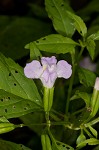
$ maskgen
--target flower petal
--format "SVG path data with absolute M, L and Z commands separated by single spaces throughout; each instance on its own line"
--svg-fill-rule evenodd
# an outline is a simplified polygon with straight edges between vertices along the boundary
M 39 61 L 33 60 L 31 63 L 27 63 L 24 69 L 24 73 L 26 77 L 31 78 L 40 78 L 41 75 L 43 71 L 43 69 Z
M 62 77 L 66 79 L 67 79 L 71 76 L 72 72 L 71 66 L 72 65 L 68 64 L 69 63 L 63 60 L 62 60 L 58 62 L 57 65 L 57 74 L 59 78 Z
M 52 65 L 57 63 L 56 57 L 54 56 L 50 57 L 42 57 L 41 60 L 42 65 Z
M 44 86 L 48 88 L 52 88 L 54 85 L 55 81 L 57 77 L 57 73 L 55 72 L 50 73 L 48 69 L 46 69 L 43 73 L 41 77 L 40 78 Z

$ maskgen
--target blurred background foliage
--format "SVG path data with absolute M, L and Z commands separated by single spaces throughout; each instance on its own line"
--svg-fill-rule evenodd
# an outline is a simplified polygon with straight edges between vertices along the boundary
M 24 46 L 28 43 L 32 41 L 36 40 L 41 37 L 55 32 L 54 28 L 53 28 L 51 20 L 49 19 L 47 14 L 45 10 L 44 1 L 45 0 L 0 0 L 0 52 L 2 52 L 5 56 L 10 57 L 17 62 L 22 66 L 24 66 L 26 62 L 29 57 L 29 50 L 25 49 Z M 99 1 L 97 0 L 65 0 L 64 1 L 68 1 L 73 10 L 84 20 L 88 28 L 88 33 L 89 35 L 98 30 L 99 30 Z M 16 143 L 20 143 L 24 144 L 32 149 L 39 150 L 41 149 L 39 134 L 42 127 L 39 127 L 39 129 L 36 125 L 35 127 L 25 127 L 21 129 L 17 129 L 9 133 L 4 134 L 0 136 L 2 138 Z M 55 93 L 56 97 L 54 103 L 54 108 L 61 112 L 64 108 L 64 107 L 63 103 L 59 104 L 60 100 L 60 98 L 63 102 L 66 94 L 62 85 L 63 83 L 64 85 L 64 80 L 61 81 L 63 82 L 56 82 L 57 86 L 56 85 Z M 43 114 L 36 113 L 32 114 L 31 114 L 26 117 L 24 116 L 21 118 L 25 123 L 30 124 L 34 122 L 40 123 L 42 119 Z M 61 139 L 68 144 L 76 146 L 74 145 L 75 141 L 78 135 L 78 133 L 73 131 L 71 132 L 66 130 L 67 133 L 64 133 L 65 138 Z M 98 61 L 99 53 L 99 44 L 97 41 L 96 46 L 96 53 L 95 57 L 94 62 L 97 62 L 97 70 L 96 72 L 98 76 L 99 74 L 99 64 L 98 66 L 99 59 Z M 81 102 L 79 102 L 79 107 L 75 102 L 72 106 L 71 111 L 75 109 L 77 109 L 85 105 Z M 58 126 L 56 130 L 53 126 L 53 132 L 56 136 L 57 137 L 61 137 L 62 133 L 62 131 L 58 133 L 56 131 L 61 129 Z M 12 119 L 11 121 L 15 123 L 20 123 L 22 122 L 18 119 Z M 67 53 L 65 57 L 61 55 L 57 57 L 63 58 L 67 58 L 67 61 L 69 58 Z M 99 148 L 99 147 L 94 148 L 92 147 L 89 149 L 98 150 Z M 83 55 L 86 56 L 88 52 L 84 51 Z M 77 40 L 76 34 L 75 34 L 73 38 Z M 60 94 L 58 91 L 58 87 L 60 87 Z M 99 128 L 97 125 L 96 127 L 99 132 Z M 87 147 L 83 149 L 86 150 L 89 148 Z M 57 103 L 55 102 L 56 100 L 57 98 Z M 68 135 L 66 138 L 66 134 Z M 37 117 L 32 117 L 35 116 Z M 71 138 L 72 135 L 72 140 Z

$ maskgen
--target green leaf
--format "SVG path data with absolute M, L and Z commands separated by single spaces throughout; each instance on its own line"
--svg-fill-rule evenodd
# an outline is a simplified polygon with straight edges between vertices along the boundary
M 66 144 L 55 140 L 55 143 L 52 143 L 52 146 L 53 150 L 74 150 L 72 147 Z M 53 142 L 53 141 L 52 140 L 52 142 Z
M 33 103 L 31 100 L 20 97 L 16 95 L 10 93 L 3 90 L 0 90 L 0 116 L 5 116 L 7 118 L 13 118 L 17 117 L 22 116 L 29 113 L 34 111 L 38 111 L 40 108 L 40 106 L 34 101 Z
M 93 135 L 97 138 L 98 133 L 97 132 L 93 127 L 89 125 L 90 126 L 88 126 Z
M 17 144 L 9 141 L 1 140 L 0 138 L 0 149 L 3 150 L 31 150 L 31 149 L 21 144 Z
M 95 138 L 91 138 L 89 139 L 88 139 L 84 141 L 77 145 L 78 148 L 83 147 L 84 144 L 92 145 L 96 145 L 99 144 L 99 140 L 98 140 Z
M 91 95 L 85 92 L 81 92 L 77 90 L 75 93 L 75 95 L 70 99 L 72 100 L 80 98 L 84 100 L 86 104 L 86 107 L 89 107 L 91 99 Z
M 75 29 L 72 23 L 73 23 L 71 18 L 69 18 L 67 13 L 66 10 L 72 11 L 72 10 L 68 4 L 69 3 L 66 3 L 62 0 L 57 0 L 59 1 L 55 0 L 45 0 L 45 4 L 47 12 L 48 12 L 49 18 L 51 18 L 51 19 L 53 23 L 53 25 L 56 31 L 61 34 L 65 36 L 70 36 L 70 38 L 73 34 L 75 30 Z
M 54 34 L 46 36 L 42 38 L 41 38 L 38 40 L 32 43 L 35 44 L 35 45 L 30 45 L 33 46 L 33 48 L 36 46 L 40 51 L 44 51 L 52 53 L 60 54 L 61 53 L 65 54 L 66 53 L 70 53 L 74 52 L 74 47 L 79 44 L 77 43 L 71 39 L 58 34 Z M 32 50 L 32 48 L 30 49 Z
M 36 87 L 34 83 L 34 82 L 24 76 L 23 69 L 11 59 L 9 58 L 4 57 L 1 53 L 0 55 L 0 91 L 0 101 L 1 105 L 0 106 L 2 110 L 1 114 L 0 115 L 4 115 L 3 114 L 8 118 L 21 116 L 34 110 L 37 109 L 39 110 L 42 105 L 42 102 L 40 96 Z M 24 107 L 24 111 L 23 109 Z
M 8 17 L 8 20 L 11 20 L 11 21 L 8 22 L 8 24 L 1 28 L 0 33 L 0 52 L 2 52 L 5 56 L 10 57 L 16 60 L 17 59 L 19 59 L 29 54 L 29 50 L 25 50 L 24 47 L 25 44 L 29 42 L 37 39 L 41 37 L 49 34 L 50 32 L 51 34 L 51 26 L 50 24 L 40 20 L 34 19 L 36 18 L 22 17 L 17 17 L 12 20 L 12 19 L 11 17 Z M 1 17 L 1 22 L 3 21 Z M 4 21 L 5 23 L 5 20 Z
M 30 49 L 30 60 L 37 59 L 38 59 L 39 55 L 41 58 L 41 54 L 39 50 L 35 44 L 36 43 L 32 43 L 32 42 L 28 44 L 24 47 L 27 49 Z
M 93 87 L 95 82 L 96 76 L 94 73 L 86 69 L 79 67 L 78 72 L 80 83 L 84 85 L 85 86 L 91 87 L 89 86 Z
M 61 142 L 56 140 L 53 136 L 49 130 L 50 137 L 52 141 L 52 149 L 55 150 L 68 150 L 68 149 L 70 150 L 74 150 L 74 148 L 73 148 L 67 144 Z
M 99 40 L 99 31 L 97 31 L 97 32 L 89 36 L 88 39 L 97 40 Z
M 87 38 L 86 45 L 86 47 L 92 59 L 94 59 L 95 53 L 95 47 L 96 45 L 93 39 L 89 38 L 91 39 Z
M 8 123 L 9 121 L 3 116 L 1 117 L 0 118 L 0 123 L 4 122 Z
M 78 16 L 68 11 L 67 12 L 70 18 L 72 18 L 74 21 L 74 25 L 77 31 L 84 37 L 86 36 L 87 32 L 87 28 L 85 24 L 82 19 Z
M 77 145 L 86 140 L 86 138 L 84 134 L 82 132 L 78 137 L 76 141 L 76 143 Z M 87 145 L 86 144 L 85 142 L 83 146 Z

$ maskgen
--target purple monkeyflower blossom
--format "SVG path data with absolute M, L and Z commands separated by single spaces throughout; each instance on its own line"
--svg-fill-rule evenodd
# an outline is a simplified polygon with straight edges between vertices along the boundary
M 53 87 L 55 82 L 56 78 L 60 78 L 62 77 L 66 79 L 67 79 L 71 76 L 72 72 L 71 65 L 66 62 L 65 60 L 61 60 L 57 62 L 57 60 L 55 56 L 51 56 L 53 57 L 42 57 L 41 60 L 41 64 L 39 61 L 35 60 L 34 59 L 31 63 L 27 63 L 24 69 L 24 73 L 27 78 L 38 79 L 40 79 L 42 82 L 44 87 L 51 88 Z

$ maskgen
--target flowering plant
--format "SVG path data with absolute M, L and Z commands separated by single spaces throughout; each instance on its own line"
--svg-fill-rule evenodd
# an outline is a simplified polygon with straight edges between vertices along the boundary
M 27 59 L 24 65 L 24 69 L 16 63 L 10 58 L 6 58 L 3 54 L 0 53 L 0 134 L 9 132 L 14 133 L 18 130 L 13 130 L 17 128 L 27 127 L 32 135 L 32 137 L 26 146 L 0 139 L 0 147 L 3 149 L 7 148 L 11 150 L 15 149 L 16 150 L 28 150 L 35 149 L 35 145 L 33 148 L 30 143 L 34 140 L 39 143 L 42 143 L 36 145 L 37 149 L 48 150 L 67 150 L 90 149 L 94 150 L 99 149 L 98 127 L 96 123 L 99 123 L 99 78 L 98 63 L 97 58 L 99 55 L 96 45 L 98 45 L 97 41 L 99 40 L 99 25 L 97 30 L 97 27 L 94 22 L 88 29 L 84 21 L 90 18 L 89 16 L 85 17 L 85 20 L 82 19 L 84 14 L 83 11 L 89 14 L 85 11 L 94 5 L 90 2 L 90 6 L 84 10 L 78 12 L 79 16 L 75 14 L 68 2 L 63 0 L 45 0 L 45 7 L 49 17 L 52 21 L 56 33 L 51 30 L 51 34 L 29 43 L 25 47 L 26 51 L 30 50 L 30 56 L 28 61 Z M 17 118 L 19 119 L 17 123 L 13 122 L 13 118 Z M 34 137 L 34 132 L 36 133 L 37 139 L 41 140 L 38 142 Z M 86 53 L 87 57 L 84 57 Z M 97 146 L 96 148 L 93 146 Z M 57 80 L 55 79 L 60 78 Z

